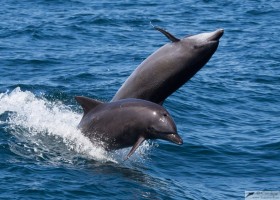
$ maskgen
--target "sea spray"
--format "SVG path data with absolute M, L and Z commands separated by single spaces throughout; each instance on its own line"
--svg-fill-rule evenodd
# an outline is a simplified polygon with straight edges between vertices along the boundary
M 37 97 L 32 93 L 28 91 L 21 91 L 20 88 L 16 88 L 10 93 L 0 94 L 0 114 L 2 114 L 9 111 L 10 113 L 7 121 L 8 127 L 14 135 L 22 141 L 24 140 L 33 143 L 34 151 L 38 150 L 38 143 L 41 147 L 47 144 L 42 144 L 42 141 L 47 139 L 62 140 L 68 149 L 69 150 L 73 150 L 81 155 L 85 155 L 95 160 L 102 161 L 115 161 L 106 154 L 108 153 L 100 147 L 94 146 L 87 137 L 86 137 L 76 128 L 81 116 L 80 114 L 72 111 L 68 106 L 64 105 L 60 102 L 50 102 L 42 97 Z M 54 145 L 50 143 L 46 146 L 50 149 Z
M 39 97 L 28 91 L 23 91 L 18 87 L 12 91 L 0 94 L 0 116 L 8 112 L 8 116 L 5 121 L 0 118 L 2 124 L 6 123 L 10 133 L 17 138 L 17 143 L 11 144 L 11 150 L 18 155 L 39 159 L 48 159 L 54 162 L 60 161 L 67 162 L 72 162 L 73 154 L 78 154 L 78 156 L 102 162 L 107 162 L 109 161 L 118 163 L 123 161 L 123 160 L 129 149 L 124 149 L 111 152 L 107 152 L 99 146 L 95 145 L 76 128 L 82 116 L 81 114 L 74 111 L 68 106 L 58 101 L 53 102 L 46 99 L 41 94 Z M 145 142 L 139 149 L 131 160 L 141 162 L 145 160 L 144 156 L 152 146 L 149 142 Z

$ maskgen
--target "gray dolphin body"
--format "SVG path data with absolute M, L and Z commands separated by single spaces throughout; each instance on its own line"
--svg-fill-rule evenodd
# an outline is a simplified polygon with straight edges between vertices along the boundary
M 113 150 L 133 146 L 126 159 L 135 152 L 135 151 L 142 143 L 145 139 L 163 139 L 178 144 L 182 144 L 183 142 L 180 136 L 178 135 L 176 126 L 172 118 L 166 109 L 159 105 L 148 101 L 137 99 L 126 99 L 108 103 L 103 103 L 99 101 L 85 97 L 79 96 L 75 98 L 82 107 L 84 111 L 84 115 L 79 125 L 79 127 L 85 136 L 89 137 L 92 142 L 101 145 L 108 150 Z
M 164 45 L 142 62 L 128 78 L 115 95 L 111 101 L 115 101 L 127 98 L 136 98 L 151 101 L 158 104 L 162 104 L 166 98 L 174 92 L 193 76 L 207 63 L 218 47 L 219 41 L 223 34 L 223 30 L 219 29 L 213 32 L 195 35 L 181 39 L 180 40 L 161 28 L 155 27 L 158 30 L 171 40 L 172 42 Z

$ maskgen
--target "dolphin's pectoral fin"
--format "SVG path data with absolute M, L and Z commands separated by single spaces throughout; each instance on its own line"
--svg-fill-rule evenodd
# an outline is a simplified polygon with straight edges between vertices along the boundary
M 92 109 L 97 106 L 101 104 L 103 104 L 103 102 L 93 99 L 81 96 L 76 96 L 75 98 L 77 102 L 81 105 L 84 111 L 84 115 L 85 115 Z
M 159 31 L 165 35 L 169 40 L 173 42 L 177 42 L 181 40 L 177 38 L 170 33 L 163 29 L 157 26 L 154 26 L 151 22 L 151 24 L 153 27 L 155 29 Z
M 124 159 L 125 160 L 127 160 L 136 150 L 145 140 L 146 139 L 142 136 L 140 136 L 137 141 L 132 148 L 128 154 Z

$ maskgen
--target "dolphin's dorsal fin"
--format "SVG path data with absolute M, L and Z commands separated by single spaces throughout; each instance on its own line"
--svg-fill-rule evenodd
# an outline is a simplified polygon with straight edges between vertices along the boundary
M 157 26 L 155 26 L 152 24 L 150 24 L 154 27 L 153 28 L 159 31 L 165 35 L 169 40 L 173 42 L 177 42 L 181 40 L 177 38 L 170 33 L 163 29 Z
M 77 102 L 81 105 L 84 111 L 84 115 L 86 115 L 90 110 L 103 103 L 103 102 L 93 99 L 86 97 L 80 96 L 76 96 L 75 98 Z
M 132 148 L 128 154 L 124 159 L 125 160 L 127 160 L 136 150 L 145 140 L 146 139 L 142 136 L 140 136 L 137 141 Z

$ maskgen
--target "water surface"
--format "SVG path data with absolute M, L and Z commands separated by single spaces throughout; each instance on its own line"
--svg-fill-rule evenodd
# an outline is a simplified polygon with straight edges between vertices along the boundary
M 0 184 L 0 199 L 200 199 L 244 199 L 244 190 L 279 190 L 280 158 L 279 116 L 280 104 L 280 46 L 279 33 L 280 4 L 277 0 L 267 1 L 260 0 L 254 1 L 135 1 L 113 2 L 108 1 L 70 0 L 10 1 L 2 0 L 0 11 Z M 164 105 L 173 116 L 180 134 L 184 140 L 184 145 L 178 146 L 163 141 L 145 142 L 137 152 L 126 162 L 121 161 L 130 149 L 109 153 L 91 144 L 88 138 L 84 137 L 76 127 L 82 116 L 82 110 L 73 98 L 76 94 L 109 101 L 121 85 L 136 67 L 150 54 L 169 40 L 150 26 L 150 22 L 168 30 L 178 37 L 224 28 L 225 33 L 221 40 L 218 50 L 204 68 L 186 84 L 166 100 Z

